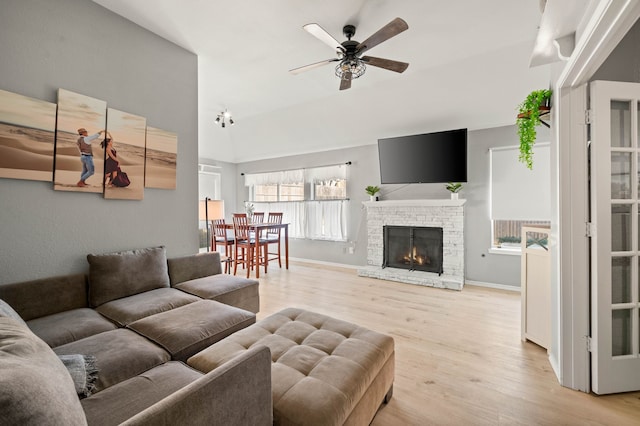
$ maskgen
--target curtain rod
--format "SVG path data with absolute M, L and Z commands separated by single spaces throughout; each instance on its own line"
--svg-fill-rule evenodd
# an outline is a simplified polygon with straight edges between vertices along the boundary
M 271 171 L 255 172 L 249 172 L 249 174 L 266 173 L 271 173 L 284 171 L 301 170 L 305 170 L 313 168 L 329 167 L 333 166 L 346 165 L 348 166 L 353 164 L 350 160 L 345 163 L 338 163 L 325 165 L 309 167 L 297 168 L 291 169 L 275 170 Z M 243 176 L 246 174 L 242 171 L 241 176 Z

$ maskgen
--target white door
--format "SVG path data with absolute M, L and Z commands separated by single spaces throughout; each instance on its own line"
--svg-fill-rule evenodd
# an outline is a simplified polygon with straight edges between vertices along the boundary
M 640 299 L 639 279 L 640 259 L 639 194 L 640 162 L 639 122 L 640 84 L 602 81 L 591 82 L 590 94 L 592 115 L 591 136 L 591 216 L 592 225 L 591 294 L 591 310 L 592 390 L 598 394 L 604 394 L 640 390 Z

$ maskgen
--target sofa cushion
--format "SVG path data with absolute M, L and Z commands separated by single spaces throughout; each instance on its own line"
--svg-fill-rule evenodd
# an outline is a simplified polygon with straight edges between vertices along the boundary
M 158 288 L 169 287 L 169 280 L 165 247 L 158 247 L 104 254 L 89 254 L 87 258 L 90 266 L 89 281 L 89 300 L 92 307 L 99 306 L 109 301 L 133 295 Z
M 191 304 L 162 313 L 150 316 L 129 324 L 129 328 L 159 344 L 171 354 L 173 359 L 183 361 L 203 349 L 235 332 L 255 323 L 256 315 L 250 312 L 210 300 L 201 300 Z
M 8 303 L 1 299 L 0 300 L 0 317 L 5 317 L 13 319 L 22 325 L 28 327 L 26 323 L 22 318 Z
M 88 307 L 87 286 L 86 276 L 82 274 L 74 274 L 14 283 L 0 285 L 0 297 L 13 307 L 25 321 L 69 310 Z
M 219 274 L 215 275 L 194 279 L 176 284 L 174 287 L 185 292 L 207 299 L 213 300 L 243 309 L 256 313 L 259 311 L 259 284 L 258 280 L 245 278 L 227 274 Z
M 55 347 L 106 331 L 112 330 L 118 328 L 115 324 L 104 317 L 94 310 L 87 308 L 81 308 L 55 314 L 30 320 L 27 324 L 35 334 L 46 342 L 50 347 Z
M 43 425 L 48 424 L 71 425 L 86 425 L 86 420 L 72 381 L 65 367 L 48 345 L 36 336 L 26 327 L 8 317 L 0 317 L 0 423 L 8 425 Z
M 120 325 L 125 326 L 137 320 L 148 316 L 166 311 L 198 301 L 203 299 L 196 296 L 171 288 L 161 288 L 108 302 L 96 308 L 99 313 L 110 319 Z
M 204 375 L 180 362 L 171 361 L 158 366 L 82 400 L 82 406 L 84 410 L 89 424 L 93 426 L 100 426 L 117 425 L 121 423 L 178 390 L 200 378 Z
M 95 335 L 54 348 L 54 352 L 59 355 L 79 354 L 92 355 L 96 357 L 96 365 L 99 373 L 95 391 L 98 392 L 139 374 L 147 370 L 170 360 L 169 354 L 162 348 L 130 330 L 124 329 L 117 329 Z
M 179 283 L 190 280 L 207 276 L 219 274 L 222 272 L 220 260 L 220 254 L 217 252 L 207 252 L 188 256 L 168 259 L 168 269 L 171 285 L 174 286 Z

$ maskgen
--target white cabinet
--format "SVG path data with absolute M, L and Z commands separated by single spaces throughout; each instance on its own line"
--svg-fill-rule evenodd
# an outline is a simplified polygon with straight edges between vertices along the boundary
M 551 337 L 550 298 L 551 294 L 550 281 L 550 256 L 547 243 L 550 231 L 548 226 L 522 226 L 522 233 L 521 280 L 522 320 L 521 337 L 523 341 L 529 340 L 548 350 Z

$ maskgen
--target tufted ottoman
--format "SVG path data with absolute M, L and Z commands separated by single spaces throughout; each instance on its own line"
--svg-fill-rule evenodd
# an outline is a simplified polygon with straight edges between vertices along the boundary
M 187 364 L 206 373 L 257 344 L 269 346 L 272 358 L 272 389 L 274 425 L 365 425 L 371 422 L 382 402 L 387 402 L 391 395 L 394 376 L 394 342 L 392 338 L 356 325 L 320 314 L 293 308 L 289 308 L 270 316 L 216 343 L 188 359 Z

